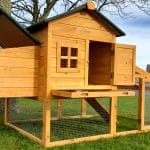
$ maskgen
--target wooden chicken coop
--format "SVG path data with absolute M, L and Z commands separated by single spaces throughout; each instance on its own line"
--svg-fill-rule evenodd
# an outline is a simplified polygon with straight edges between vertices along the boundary
M 150 130 L 150 124 L 146 125 L 144 121 L 145 99 L 145 90 L 150 89 L 144 85 L 149 86 L 150 74 L 137 67 L 135 62 L 136 48 L 134 45 L 116 44 L 116 38 L 126 34 L 103 15 L 97 11 L 93 2 L 89 2 L 69 12 L 53 17 L 31 26 L 25 29 L 20 25 L 11 17 L 0 8 L 0 44 L 2 48 L 0 51 L 0 97 L 5 99 L 5 124 L 16 129 L 33 140 L 45 146 L 49 147 L 94 140 L 101 138 L 105 138 L 118 136 L 146 131 Z M 40 120 L 42 124 L 40 138 L 22 129 L 10 120 L 8 107 L 9 99 L 12 97 L 18 97 L 33 98 L 42 104 L 42 116 Z M 55 140 L 52 135 L 56 129 L 57 135 L 62 133 L 63 127 L 68 123 L 66 122 L 58 131 L 58 127 L 62 121 L 66 120 L 72 124 L 73 119 L 87 122 L 86 118 L 90 118 L 94 115 L 87 115 L 87 104 L 96 112 L 97 116 L 100 116 L 108 126 L 108 130 L 106 134 L 93 131 L 86 135 L 82 135 L 73 137 L 73 132 L 69 138 L 64 138 L 68 128 L 67 126 L 60 140 Z M 131 97 L 136 95 L 135 89 L 139 91 L 138 100 L 138 129 L 124 132 L 117 132 L 116 128 L 117 124 L 117 97 Z M 71 116 L 71 112 L 67 117 L 63 116 L 63 106 L 65 110 L 69 107 L 69 102 L 72 108 L 76 108 L 80 105 L 74 105 L 70 102 L 80 100 L 81 104 L 81 115 Z M 107 111 L 97 98 L 109 98 L 109 108 Z M 34 122 L 35 118 L 28 120 L 19 120 L 24 123 L 27 121 Z M 56 109 L 52 108 L 53 104 L 53 101 L 57 102 Z M 54 117 L 52 117 L 53 114 L 52 109 L 58 114 Z M 26 106 L 29 107 L 28 99 L 26 99 Z M 93 127 L 93 123 L 88 128 L 88 130 Z M 99 123 L 94 125 L 98 127 Z

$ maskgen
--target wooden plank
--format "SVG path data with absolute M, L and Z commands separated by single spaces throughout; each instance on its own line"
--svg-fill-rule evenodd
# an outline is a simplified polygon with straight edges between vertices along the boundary
M 42 140 L 39 138 L 26 131 L 25 131 L 22 129 L 21 129 L 10 123 L 6 123 L 6 125 L 16 130 L 23 135 L 36 142 L 40 144 L 42 144 Z
M 115 44 L 115 48 L 114 65 L 114 81 L 113 81 L 115 85 L 134 85 L 135 83 L 134 79 L 135 77 L 135 46 L 131 45 Z
M 38 96 L 38 88 L 0 88 L 0 95 L 1 99 L 3 97 L 34 97 Z
M 0 88 L 4 88 L 2 87 L 7 88 L 16 88 L 14 87 L 20 88 L 18 87 L 22 88 L 24 87 L 27 88 L 38 87 L 38 78 L 0 78 Z
M 67 140 L 60 141 L 52 142 L 48 145 L 46 146 L 48 147 L 52 147 L 61 146 L 69 144 L 77 143 L 89 141 L 92 141 L 100 139 L 108 138 L 113 137 L 109 134 L 102 134 L 104 135 L 99 135 L 87 137 L 78 138 Z
M 20 77 L 20 78 L 23 77 L 28 77 L 26 78 L 31 77 L 37 77 L 38 75 L 38 69 L 30 68 L 19 68 L 5 67 L 0 67 L 0 78 L 3 77 L 10 78 L 17 77 L 15 78 Z
M 16 67 L 27 68 L 38 68 L 39 64 L 39 60 L 33 59 L 29 59 L 15 58 L 4 57 L 0 57 L 0 66 L 5 67 L 13 67 L 18 68 Z
M 68 86 L 64 85 L 51 85 L 51 88 L 54 90 L 77 90 L 81 89 L 86 90 L 93 90 L 91 89 L 96 90 L 107 90 L 114 89 L 115 86 L 107 85 L 86 85 L 88 86 L 80 85 L 66 85 Z
M 88 85 L 89 83 L 88 84 L 89 72 L 89 40 L 86 40 L 85 47 L 86 45 L 85 58 L 85 68 L 84 66 L 85 70 L 84 68 L 85 72 L 85 76 L 84 74 L 85 80 L 84 85 Z
M 15 48 L 1 49 L 0 52 L 0 57 L 3 57 L 16 58 L 33 59 L 38 59 L 39 55 L 39 47 L 34 46 L 30 46 L 28 47 L 23 47 Z
M 57 77 L 59 78 L 51 78 L 51 82 L 48 84 L 52 85 L 56 85 L 54 86 L 59 85 L 63 85 L 65 86 L 68 85 L 66 86 L 71 85 L 84 85 L 84 78 L 72 77 L 59 77 L 61 78 Z
M 101 30 L 109 32 L 115 35 L 115 33 L 111 28 L 110 26 L 106 25 L 106 24 L 103 20 L 102 18 L 101 20 L 96 18 L 97 17 L 94 17 L 90 14 L 85 11 L 81 11 L 83 12 L 80 12 L 73 14 L 72 15 L 61 18 L 58 20 L 54 21 L 54 25 L 59 24 L 57 23 L 68 24 L 74 26 L 83 27 L 85 28 L 89 28 Z
M 80 92 L 80 91 L 73 92 L 67 91 L 63 91 L 53 90 L 52 93 L 52 95 L 57 96 L 68 98 L 79 98 L 94 97 L 108 97 L 112 96 L 110 97 L 119 96 L 134 96 L 135 94 L 135 92 L 133 91 L 97 91 L 93 92 L 87 91 Z
M 116 135 L 116 131 L 117 127 L 116 128 L 117 124 L 117 97 L 111 97 L 110 102 L 110 133 L 113 137 L 114 136 Z
M 61 23 L 57 23 L 57 25 L 53 26 L 53 36 L 58 36 L 69 37 L 76 38 L 85 39 L 94 40 L 108 42 L 115 42 L 114 40 L 115 38 L 113 37 L 115 36 L 110 33 L 105 31 L 93 29 L 86 28 L 74 26 L 62 24 Z

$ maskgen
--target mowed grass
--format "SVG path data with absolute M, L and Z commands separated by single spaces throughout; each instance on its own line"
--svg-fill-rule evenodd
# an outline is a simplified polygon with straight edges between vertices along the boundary
M 124 149 L 133 149 L 141 149 L 146 150 L 150 149 L 150 133 L 144 133 L 142 134 L 138 134 L 120 137 L 109 139 L 105 139 L 99 140 L 92 142 L 87 142 L 59 147 L 53 148 L 50 149 L 53 150 L 97 150 L 102 149 L 106 150 L 115 149 L 113 150 L 119 149 L 117 150 Z M 13 149 L 20 150 L 42 150 L 46 149 L 44 148 L 38 144 L 37 144 L 25 137 L 20 134 L 14 130 L 4 125 L 2 115 L 0 115 L 0 150 L 15 150 Z M 120 116 L 126 116 L 132 118 L 137 118 L 137 108 L 138 106 L 137 101 L 135 97 L 130 97 L 132 98 L 119 98 L 118 101 L 118 112 Z M 121 131 L 132 130 L 137 129 L 137 121 L 135 120 L 128 119 L 126 118 L 118 117 L 118 124 L 117 131 Z M 29 113 L 29 117 L 33 116 L 32 115 L 31 112 L 32 108 L 37 109 L 40 113 L 40 105 L 35 103 L 36 102 L 28 102 L 27 106 L 24 98 L 20 103 L 21 107 L 26 110 L 29 106 L 31 110 L 25 113 Z M 74 102 L 72 100 L 68 105 L 66 104 L 64 110 L 66 115 L 70 111 L 74 114 L 79 113 L 79 101 L 75 103 L 76 108 L 72 106 Z M 78 126 L 80 129 L 79 131 L 77 127 L 77 131 L 73 133 L 79 134 L 86 135 L 81 129 L 81 122 L 78 119 L 74 120 L 67 120 L 67 122 L 62 122 L 65 124 L 63 125 L 72 124 L 79 124 L 80 126 Z M 36 132 L 40 129 L 39 124 L 36 129 L 36 124 L 32 125 L 27 123 L 19 126 L 25 129 L 30 130 L 30 128 Z M 66 135 L 64 133 L 63 137 L 60 137 L 59 134 L 51 138 L 56 140 L 64 138 L 65 139 L 73 138 L 73 135 L 68 135 L 72 132 L 71 128 Z M 109 100 L 103 99 L 101 102 L 109 112 Z M 92 123 L 90 127 L 89 120 L 87 120 L 83 122 L 85 127 L 90 130 L 92 127 Z M 89 114 L 93 114 L 95 113 L 93 109 L 88 106 L 89 107 L 88 112 Z M 62 128 L 58 126 L 56 122 L 55 129 L 55 131 L 53 128 L 53 132 L 59 130 Z M 34 118 L 39 117 L 40 117 L 39 113 L 36 112 L 33 114 Z M 26 118 L 24 112 L 19 117 L 19 119 L 23 118 L 24 120 L 24 116 Z M 99 122 L 96 117 L 94 122 Z M 101 128 L 102 132 L 106 130 Z M 97 125 L 95 129 L 98 129 L 98 125 Z M 52 107 L 56 106 L 54 103 Z M 74 108 L 72 112 L 72 107 Z M 55 112 L 52 113 L 55 114 Z M 93 119 L 92 122 L 93 124 Z

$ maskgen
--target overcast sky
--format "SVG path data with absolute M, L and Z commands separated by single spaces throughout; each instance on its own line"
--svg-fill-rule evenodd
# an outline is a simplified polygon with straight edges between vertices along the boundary
M 137 65 L 145 69 L 147 64 L 149 63 L 150 65 L 150 16 L 147 15 L 139 11 L 137 11 L 137 12 L 133 14 L 133 17 L 129 17 L 125 19 L 121 19 L 120 17 L 116 16 L 111 16 L 111 17 L 108 15 L 106 16 L 110 18 L 111 22 L 112 21 L 126 33 L 126 36 L 122 37 L 119 37 L 117 40 L 118 43 L 123 43 L 132 44 L 136 45 L 136 61 Z

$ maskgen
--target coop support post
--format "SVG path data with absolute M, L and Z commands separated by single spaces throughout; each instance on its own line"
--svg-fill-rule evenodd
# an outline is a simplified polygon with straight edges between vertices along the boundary
M 113 137 L 114 136 L 116 135 L 116 131 L 117 119 L 117 97 L 111 97 L 110 100 L 110 133 Z
M 139 130 L 144 130 L 144 118 L 145 104 L 145 81 L 143 77 L 141 80 L 140 78 L 140 82 L 138 83 L 140 83 L 139 98 L 139 105 L 138 103 L 139 107 Z
M 84 98 L 82 98 L 81 101 L 81 116 L 84 117 L 86 116 L 86 102 Z
M 49 145 L 50 141 L 50 100 L 51 99 L 47 98 L 43 101 L 43 139 L 42 137 L 43 141 L 43 145 L 46 147 Z
M 58 99 L 57 102 L 57 118 L 59 119 L 63 118 L 62 117 L 63 105 L 62 107 L 63 103 L 63 99 Z
M 4 99 L 5 103 L 4 114 L 4 123 L 7 124 L 8 122 L 8 98 L 6 98 Z

